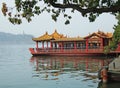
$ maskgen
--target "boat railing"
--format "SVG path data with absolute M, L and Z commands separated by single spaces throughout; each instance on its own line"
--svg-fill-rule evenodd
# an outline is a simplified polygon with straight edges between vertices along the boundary
M 36 52 L 103 52 L 103 49 L 102 48 L 96 49 L 84 49 L 86 48 L 82 49 L 79 49 L 75 48 L 77 49 L 71 48 L 66 48 L 68 49 L 62 48 L 34 48 L 32 49 Z

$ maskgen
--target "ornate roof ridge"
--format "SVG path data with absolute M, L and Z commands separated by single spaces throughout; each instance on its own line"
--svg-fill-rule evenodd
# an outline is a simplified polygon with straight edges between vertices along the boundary
M 50 35 L 55 39 L 56 39 L 64 37 L 64 35 L 57 32 L 56 28 L 55 31 Z

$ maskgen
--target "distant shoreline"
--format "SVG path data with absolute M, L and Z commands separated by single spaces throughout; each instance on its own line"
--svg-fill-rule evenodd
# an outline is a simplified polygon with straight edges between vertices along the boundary
M 33 36 L 32 35 L 22 34 L 17 34 L 19 35 L 8 33 L 0 32 L 0 44 L 34 44 L 32 40 Z

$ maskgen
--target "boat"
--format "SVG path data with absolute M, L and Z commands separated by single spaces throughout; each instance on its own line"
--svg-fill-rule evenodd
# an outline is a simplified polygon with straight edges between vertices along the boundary
M 104 52 L 104 47 L 109 45 L 111 40 L 112 40 L 112 33 L 108 33 L 108 32 L 106 33 L 102 31 L 99 30 L 96 32 L 91 33 L 84 37 L 78 37 L 80 36 L 74 37 L 70 37 L 64 36 L 64 35 L 57 32 L 57 30 L 55 30 L 52 34 L 48 34 L 48 32 L 47 32 L 41 36 L 36 38 L 31 39 L 35 42 L 36 42 L 36 47 L 34 48 L 29 48 L 30 53 L 34 56 L 47 55 L 55 56 L 56 55 L 65 56 L 69 55 L 67 56 L 92 56 L 105 55 Z M 111 52 L 107 53 L 111 55 L 118 54 L 120 53 L 120 44 L 118 44 L 118 48 L 114 51 L 109 51 Z

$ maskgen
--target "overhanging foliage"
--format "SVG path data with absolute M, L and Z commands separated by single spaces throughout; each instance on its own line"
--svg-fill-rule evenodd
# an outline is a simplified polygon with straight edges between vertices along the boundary
M 76 10 L 82 14 L 82 16 L 87 17 L 89 18 L 90 22 L 93 22 L 96 18 L 97 17 L 101 14 L 104 13 L 111 13 L 115 15 L 116 15 L 117 12 L 120 12 L 120 0 L 15 0 L 15 8 L 14 6 L 10 9 L 8 11 L 8 7 L 4 1 L 2 8 L 2 13 L 6 16 L 8 16 L 9 21 L 14 24 L 21 24 L 22 22 L 22 18 L 25 18 L 29 23 L 35 15 L 38 15 L 44 12 L 45 11 L 53 15 L 51 15 L 51 16 L 54 21 L 57 21 L 57 16 L 58 18 L 61 12 L 64 16 L 66 21 L 65 20 L 65 24 L 69 24 L 70 23 L 70 19 L 72 18 L 69 13 L 68 15 L 66 12 L 66 9 L 70 9 L 73 14 L 75 9 Z M 15 10 L 17 11 L 12 11 Z M 12 13 L 15 12 L 17 13 Z

